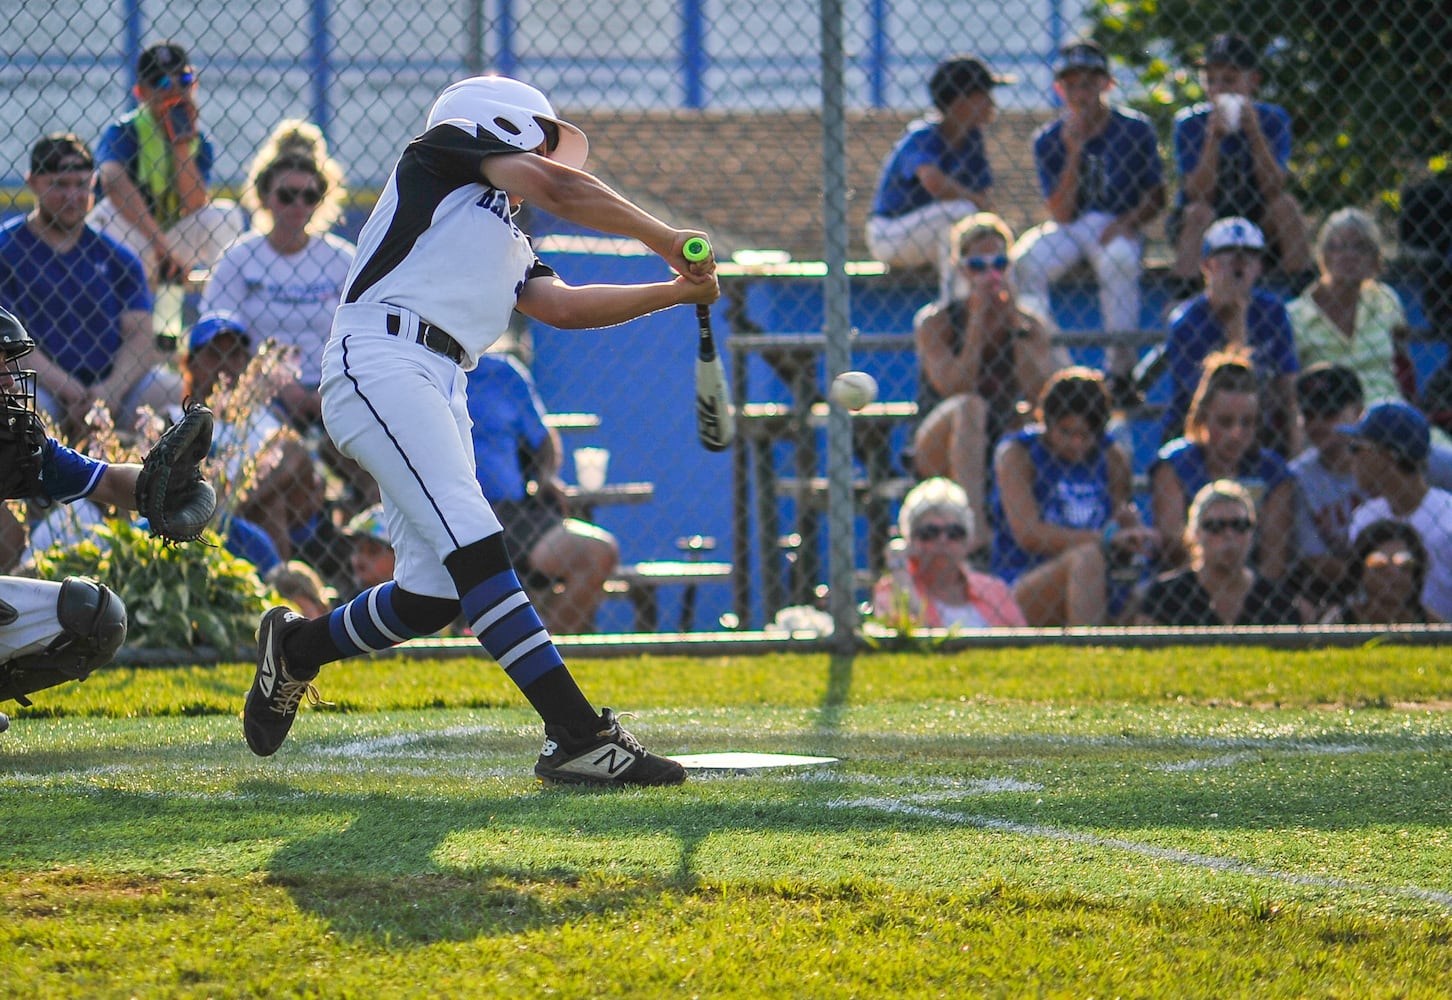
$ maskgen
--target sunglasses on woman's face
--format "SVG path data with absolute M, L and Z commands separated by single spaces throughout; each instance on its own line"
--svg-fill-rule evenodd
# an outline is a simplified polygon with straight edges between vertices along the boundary
M 291 206 L 300 200 L 309 206 L 315 206 L 319 204 L 323 196 L 317 188 L 311 187 L 302 188 L 280 187 L 274 190 L 273 194 L 282 206 Z
M 961 266 L 972 273 L 982 273 L 989 270 L 1002 271 L 1006 269 L 1009 262 L 1007 256 L 1003 254 L 989 256 L 973 256 L 965 258 L 961 261 Z
M 192 71 L 186 71 L 174 76 L 168 74 L 158 78 L 155 84 L 155 89 L 162 90 L 168 90 L 175 86 L 182 88 L 191 87 L 196 82 L 196 73 Z
M 1385 568 L 1394 566 L 1400 569 L 1410 569 L 1416 561 L 1412 553 L 1405 551 L 1401 551 L 1391 554 L 1375 551 L 1368 554 L 1364 560 L 1364 565 L 1368 568 Z
M 939 525 L 935 523 L 916 528 L 913 533 L 914 541 L 931 542 L 943 537 L 951 541 L 961 541 L 967 539 L 967 530 L 962 524 Z
M 1228 531 L 1234 531 L 1238 533 L 1249 533 L 1255 525 L 1249 518 L 1210 518 L 1201 521 L 1199 526 L 1202 533 L 1212 535 L 1218 535 Z

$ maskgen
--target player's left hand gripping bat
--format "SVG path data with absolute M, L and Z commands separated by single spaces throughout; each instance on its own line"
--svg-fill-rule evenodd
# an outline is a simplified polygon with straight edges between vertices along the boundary
M 700 442 L 708 450 L 716 452 L 725 450 L 734 439 L 734 420 L 728 397 L 723 363 L 718 355 L 712 331 L 709 305 L 696 305 L 699 332 L 695 376 L 697 431 Z M 682 253 L 689 262 L 705 261 L 711 255 L 711 248 L 706 240 L 696 237 L 686 241 Z

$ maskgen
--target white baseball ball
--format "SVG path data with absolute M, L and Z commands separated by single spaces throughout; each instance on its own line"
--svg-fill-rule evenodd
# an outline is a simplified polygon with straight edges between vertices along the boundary
M 848 371 L 840 374 L 833 380 L 829 392 L 831 401 L 850 410 L 856 411 L 871 403 L 877 398 L 878 390 L 877 382 L 870 374 L 860 371 Z

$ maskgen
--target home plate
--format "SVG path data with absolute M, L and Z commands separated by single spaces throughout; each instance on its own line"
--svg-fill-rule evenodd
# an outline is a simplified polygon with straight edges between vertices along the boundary
M 769 768 L 828 764 L 836 762 L 837 758 L 783 754 L 740 752 L 718 752 L 712 753 L 678 755 L 670 758 L 690 770 L 748 771 Z

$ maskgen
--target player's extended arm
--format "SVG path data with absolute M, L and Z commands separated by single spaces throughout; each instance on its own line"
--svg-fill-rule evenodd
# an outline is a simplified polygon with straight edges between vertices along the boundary
M 614 235 L 637 239 L 665 259 L 680 274 L 687 275 L 689 280 L 705 283 L 712 267 L 693 266 L 681 253 L 686 239 L 706 234 L 671 227 L 624 197 L 594 176 L 534 154 L 508 154 L 488 157 L 484 165 L 485 176 L 491 185 L 563 219 Z

